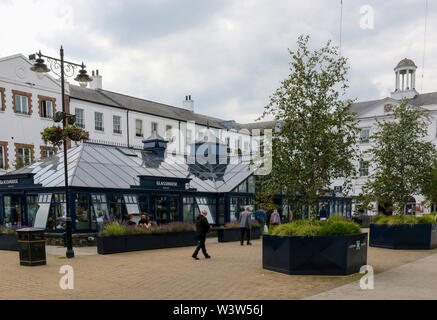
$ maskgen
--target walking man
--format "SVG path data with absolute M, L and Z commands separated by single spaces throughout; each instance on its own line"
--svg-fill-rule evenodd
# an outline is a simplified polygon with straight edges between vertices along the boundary
M 240 220 L 241 240 L 241 245 L 243 245 L 245 232 L 247 235 L 247 245 L 251 245 L 250 240 L 251 217 L 250 207 L 249 206 L 245 206 L 245 211 L 241 212 L 240 215 Z
M 205 257 L 205 259 L 209 259 L 210 257 L 207 252 L 205 246 L 206 236 L 210 228 L 210 226 L 208 222 L 206 216 L 207 216 L 207 212 L 208 211 L 204 210 L 197 216 L 196 221 L 196 227 L 197 235 L 199 242 L 192 256 L 195 260 L 200 260 L 197 256 L 200 249 L 202 249 L 202 252 Z

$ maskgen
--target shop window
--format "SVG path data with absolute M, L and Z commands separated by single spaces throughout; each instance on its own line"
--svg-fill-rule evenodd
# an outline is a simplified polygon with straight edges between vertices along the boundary
M 143 124 L 142 120 L 138 119 L 136 119 L 136 136 L 139 137 L 143 137 Z
M 108 207 L 107 205 L 106 196 L 101 194 L 92 194 L 91 196 L 94 212 L 94 214 L 97 224 L 100 224 L 104 222 L 109 221 Z M 92 223 L 91 227 L 93 230 L 97 229 L 96 223 Z
M 143 214 L 149 215 L 150 213 L 149 205 L 149 201 L 148 196 L 144 195 L 140 195 L 138 198 L 138 202 L 140 210 L 140 213 Z
M 256 184 L 256 180 L 255 176 L 251 175 L 253 176 L 248 177 L 247 181 L 248 183 L 248 188 L 247 192 L 250 193 L 255 193 Z
M 211 224 L 215 224 L 216 222 L 216 198 L 208 197 L 196 197 L 195 199 L 196 203 L 199 213 L 205 210 L 207 213 L 207 218 L 209 223 Z
M 98 131 L 104 131 L 103 117 L 103 113 L 95 112 L 95 130 Z
M 75 125 L 83 129 L 85 129 L 84 109 L 76 108 L 75 110 L 76 120 Z
M 21 196 L 17 195 L 11 195 L 9 196 L 4 196 L 3 201 L 4 199 L 4 209 L 3 224 L 8 227 L 17 226 L 21 226 L 22 220 L 22 209 Z
M 225 224 L 225 201 L 224 197 L 220 197 L 218 201 L 218 224 L 222 225 Z
M 39 207 L 38 204 L 38 195 L 28 195 L 27 197 L 26 195 L 27 215 L 27 224 L 30 228 L 31 227 L 34 225 L 35 217 Z
M 194 221 L 194 198 L 192 197 L 184 197 L 183 200 L 183 221 L 189 223 L 193 223 Z
M 76 230 L 89 230 L 90 228 L 90 204 L 89 195 L 87 194 L 75 194 L 75 220 Z M 95 226 L 95 219 L 93 219 L 94 224 Z
M 116 134 L 122 134 L 121 125 L 121 117 L 119 116 L 115 116 L 114 114 L 113 119 L 113 133 Z
M 109 197 L 109 205 L 110 219 L 113 221 L 117 221 L 121 222 L 125 220 L 127 215 L 127 209 L 122 195 L 112 195 L 110 196 Z
M 52 198 L 47 221 L 46 229 L 54 231 L 59 230 L 66 230 L 66 209 L 65 194 L 54 194 Z

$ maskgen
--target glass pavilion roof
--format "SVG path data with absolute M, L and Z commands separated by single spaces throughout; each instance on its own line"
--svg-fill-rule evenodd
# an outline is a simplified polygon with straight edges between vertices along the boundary
M 139 186 L 139 176 L 148 176 L 176 178 L 191 178 L 190 187 L 200 192 L 230 192 L 256 170 L 249 167 L 248 163 L 232 161 L 228 164 L 204 165 L 197 163 L 187 163 L 186 156 L 167 153 L 163 160 L 150 152 L 139 149 L 89 143 L 82 143 L 81 145 L 69 149 L 67 154 L 68 160 L 68 167 L 69 185 L 76 187 L 110 188 L 119 189 L 129 189 L 133 186 Z M 64 187 L 64 174 L 63 153 L 62 151 L 50 157 L 9 173 L 11 174 L 34 173 L 34 184 L 40 184 L 44 187 Z

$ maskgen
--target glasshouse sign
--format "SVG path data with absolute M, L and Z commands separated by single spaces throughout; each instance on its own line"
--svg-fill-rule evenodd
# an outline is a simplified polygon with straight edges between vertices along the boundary
M 171 178 L 167 177 L 145 176 L 139 176 L 139 186 L 132 186 L 132 187 L 163 190 L 185 190 L 189 187 L 189 183 L 191 179 L 187 178 Z
M 0 189 L 9 188 L 28 186 L 35 186 L 34 181 L 34 177 L 33 179 L 34 174 L 17 174 L 15 175 L 4 175 L 0 176 Z

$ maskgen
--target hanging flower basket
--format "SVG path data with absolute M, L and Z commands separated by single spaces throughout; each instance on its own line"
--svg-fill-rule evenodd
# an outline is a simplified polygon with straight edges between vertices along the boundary
M 62 145 L 63 141 L 63 129 L 58 126 L 53 126 L 51 127 L 45 128 L 43 132 L 41 132 L 42 138 L 45 144 L 51 143 L 53 145 L 58 147 Z
M 63 129 L 58 126 L 54 126 L 46 128 L 41 132 L 42 138 L 45 144 L 49 143 L 53 145 L 58 147 L 63 144 L 64 139 L 68 139 L 72 141 L 83 141 L 89 139 L 89 133 L 86 131 L 76 126 L 68 125 Z
M 89 138 L 89 133 L 86 131 L 76 126 L 72 125 L 69 125 L 64 128 L 63 133 L 64 138 L 66 138 L 72 141 L 79 141 L 88 140 Z

